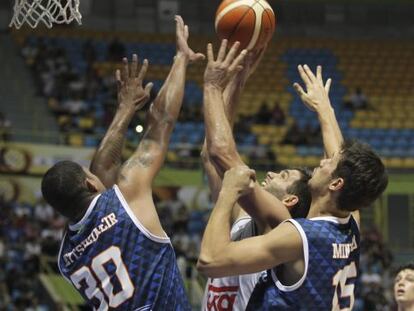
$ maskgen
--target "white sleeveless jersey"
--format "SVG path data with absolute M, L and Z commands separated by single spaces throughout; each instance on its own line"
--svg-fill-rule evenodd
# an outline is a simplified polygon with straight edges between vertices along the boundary
M 251 295 L 261 275 L 266 271 L 257 273 L 235 276 L 219 278 L 209 278 L 206 285 L 201 311 L 232 311 L 245 310 Z M 246 216 L 239 219 L 233 224 L 231 232 L 231 240 L 236 241 L 255 236 L 257 234 L 254 222 L 252 221 L 250 217 Z

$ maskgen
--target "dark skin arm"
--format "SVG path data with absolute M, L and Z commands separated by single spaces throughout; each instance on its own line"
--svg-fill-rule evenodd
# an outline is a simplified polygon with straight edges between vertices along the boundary
M 135 53 L 132 58 L 131 69 L 131 79 L 129 76 L 129 71 L 128 60 L 124 57 L 122 70 L 116 70 L 116 77 L 118 88 L 118 106 L 114 118 L 92 160 L 90 167 L 90 171 L 97 176 L 107 188 L 112 187 L 116 182 L 122 162 L 122 152 L 128 127 L 136 111 L 142 108 L 148 100 L 152 84 L 148 84 L 144 90 L 139 84 L 146 72 L 148 63 L 144 61 L 144 65 L 139 73 L 137 72 L 138 68 L 138 57 Z M 128 84 L 124 86 L 124 81 Z
M 194 53 L 188 46 L 187 41 L 189 34 L 188 28 L 184 23 L 180 16 L 176 16 L 176 29 L 177 51 L 171 70 L 157 97 L 147 113 L 146 123 L 146 129 L 142 139 L 134 153 L 121 169 L 118 182 L 119 188 L 136 216 L 150 232 L 159 236 L 164 235 L 152 198 L 152 184 L 155 177 L 163 165 L 167 151 L 170 137 L 181 108 L 184 92 L 187 65 L 191 62 L 203 59 L 204 55 L 198 53 Z

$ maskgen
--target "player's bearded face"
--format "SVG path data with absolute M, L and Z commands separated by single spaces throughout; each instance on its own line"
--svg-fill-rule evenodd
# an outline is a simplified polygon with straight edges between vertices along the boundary
M 395 279 L 394 286 L 394 294 L 395 298 L 398 303 L 405 303 L 409 302 L 414 303 L 414 270 L 407 269 L 405 270 L 400 271 Z
M 299 171 L 295 170 L 283 170 L 279 173 L 273 172 L 268 172 L 265 179 L 261 184 L 263 188 L 267 191 L 272 194 L 280 200 L 282 200 L 287 193 L 287 189 L 292 185 L 298 180 L 299 180 L 301 176 Z

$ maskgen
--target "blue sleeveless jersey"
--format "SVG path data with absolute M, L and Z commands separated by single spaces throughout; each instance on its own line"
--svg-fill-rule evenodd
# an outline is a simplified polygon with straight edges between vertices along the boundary
M 174 251 L 168 238 L 154 236 L 142 225 L 132 212 L 117 186 L 107 191 L 93 200 L 84 216 L 80 222 L 69 227 L 63 239 L 58 260 L 59 268 L 63 276 L 74 285 L 87 302 L 97 310 L 126 310 L 130 311 L 159 310 L 191 310 L 184 288 L 183 281 L 177 265 Z
M 261 279 L 255 288 L 248 305 L 247 310 L 289 310 L 293 311 L 306 310 L 331 310 L 335 311 L 346 310 L 352 310 L 354 302 L 354 292 L 359 266 L 360 240 L 359 229 L 353 217 L 342 219 L 334 217 L 317 217 L 319 218 L 289 220 L 297 229 L 302 237 L 305 263 L 305 273 L 297 283 L 290 286 L 284 286 L 277 278 L 276 270 L 269 270 L 266 277 Z

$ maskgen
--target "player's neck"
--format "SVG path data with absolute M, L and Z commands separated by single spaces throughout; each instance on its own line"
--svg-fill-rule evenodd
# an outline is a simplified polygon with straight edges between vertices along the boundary
M 96 194 L 93 194 L 84 199 L 79 205 L 81 207 L 79 211 L 77 211 L 75 212 L 77 213 L 70 217 L 69 218 L 72 223 L 76 223 L 80 221 L 83 217 L 88 209 L 91 203 L 95 197 L 99 193 L 94 193 Z
M 329 195 L 322 196 L 312 197 L 312 201 L 310 209 L 307 218 L 321 217 L 326 216 L 332 216 L 340 218 L 344 218 L 348 217 L 350 213 L 346 211 L 342 211 L 337 208 L 337 204 L 335 198 Z
M 409 302 L 405 303 L 400 303 L 398 306 L 398 311 L 414 311 L 414 302 Z

